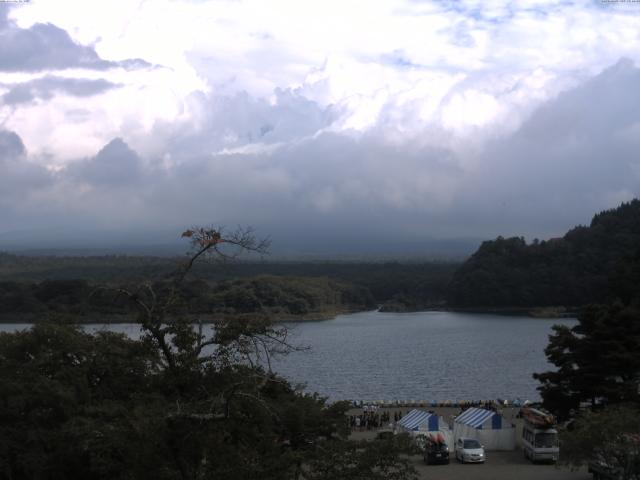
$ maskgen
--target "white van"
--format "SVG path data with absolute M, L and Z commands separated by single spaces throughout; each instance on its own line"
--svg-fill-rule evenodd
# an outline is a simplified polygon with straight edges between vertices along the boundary
M 525 457 L 529 459 L 533 462 L 544 461 L 557 462 L 559 454 L 558 431 L 553 428 L 539 428 L 525 421 L 523 426 L 522 437 L 523 452 Z

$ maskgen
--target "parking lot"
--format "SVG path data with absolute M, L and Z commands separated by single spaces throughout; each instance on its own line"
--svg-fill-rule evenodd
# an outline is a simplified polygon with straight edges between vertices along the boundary
M 585 469 L 577 472 L 572 472 L 565 468 L 547 464 L 533 464 L 524 459 L 521 450 L 507 452 L 487 452 L 487 461 L 483 464 L 461 464 L 452 459 L 450 465 L 425 465 L 420 456 L 414 456 L 410 459 L 418 471 L 421 479 L 440 480 L 455 480 L 459 479 L 482 480 L 585 480 L 592 479 Z
M 411 457 L 411 461 L 419 473 L 420 479 L 439 480 L 564 480 L 588 480 L 592 478 L 585 468 L 578 471 L 572 471 L 565 467 L 560 467 L 550 464 L 533 464 L 524 458 L 519 441 L 519 437 L 521 429 L 521 421 L 515 418 L 518 409 L 506 409 L 502 413 L 509 420 L 514 422 L 518 428 L 516 438 L 518 445 L 516 450 L 504 452 L 490 451 L 486 452 L 486 462 L 482 464 L 459 464 L 452 455 L 450 465 L 425 465 L 422 456 L 416 455 Z M 374 440 L 376 431 L 354 431 L 350 437 L 357 439 Z M 443 416 L 446 420 L 451 421 L 453 415 L 459 413 L 459 409 L 446 408 L 435 408 L 436 413 Z M 353 409 L 349 414 L 358 414 L 362 412 L 358 409 Z M 409 408 L 403 408 L 403 414 L 407 412 Z M 391 412 L 396 410 L 391 408 Z

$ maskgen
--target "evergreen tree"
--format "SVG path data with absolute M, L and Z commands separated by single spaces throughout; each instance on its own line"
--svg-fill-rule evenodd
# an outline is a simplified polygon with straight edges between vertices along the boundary
M 633 305 L 625 306 L 619 303 L 607 305 L 596 305 L 586 308 L 579 317 L 579 323 L 571 328 L 564 326 L 555 326 L 545 353 L 550 362 L 556 366 L 558 370 L 534 374 L 534 378 L 541 382 L 539 389 L 545 406 L 563 418 L 567 418 L 572 412 L 577 410 L 581 402 L 588 402 L 593 405 L 600 404 L 613 404 L 625 402 L 638 402 L 639 398 L 640 366 L 640 310 Z

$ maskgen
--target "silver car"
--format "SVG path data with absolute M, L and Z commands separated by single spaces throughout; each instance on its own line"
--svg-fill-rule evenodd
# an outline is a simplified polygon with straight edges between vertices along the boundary
M 462 463 L 484 463 L 486 458 L 484 448 L 477 440 L 468 438 L 460 438 L 456 441 L 455 448 L 455 458 Z

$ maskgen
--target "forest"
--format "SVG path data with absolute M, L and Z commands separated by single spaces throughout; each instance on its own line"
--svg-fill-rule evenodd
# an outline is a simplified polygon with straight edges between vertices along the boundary
M 224 314 L 258 312 L 268 314 L 275 319 L 308 319 L 329 318 L 338 313 L 367 310 L 380 306 L 388 311 L 420 310 L 443 305 L 446 294 L 446 287 L 458 264 L 443 262 L 412 263 L 386 262 L 371 263 L 327 262 L 237 261 L 195 264 L 189 280 L 182 285 L 190 314 Z M 152 279 L 166 278 L 183 259 L 179 258 L 114 256 L 100 257 L 42 257 L 22 256 L 5 253 L 0 255 L 0 321 L 13 321 L 17 318 L 36 322 L 43 314 L 70 314 L 98 321 L 96 315 L 112 316 L 126 313 L 120 300 L 92 293 L 99 285 L 124 286 Z
M 591 303 L 602 303 L 621 295 L 627 301 L 638 289 L 637 266 L 640 261 L 640 201 L 636 199 L 617 208 L 599 213 L 594 216 L 589 226 L 579 226 L 572 229 L 561 238 L 526 243 L 523 237 L 504 238 L 483 242 L 479 249 L 456 271 L 447 289 L 447 304 L 451 307 L 535 307 L 552 306 L 581 307 Z
M 375 304 L 370 292 L 365 288 L 338 282 L 325 278 L 302 278 L 267 276 L 259 276 L 246 279 L 223 281 L 213 284 L 200 280 L 185 281 L 180 287 L 180 310 L 182 314 L 205 316 L 256 313 L 267 315 L 274 321 L 294 319 L 319 319 L 330 318 L 340 313 L 373 309 Z M 126 299 L 113 292 L 118 289 L 129 288 L 132 284 L 120 284 L 107 287 L 94 285 L 85 280 L 47 280 L 37 283 L 6 281 L 0 282 L 0 319 L 7 321 L 20 320 L 34 322 L 63 317 L 72 318 L 82 323 L 119 322 L 131 321 Z M 163 291 L 169 287 L 165 282 L 159 281 L 151 283 L 156 290 Z

